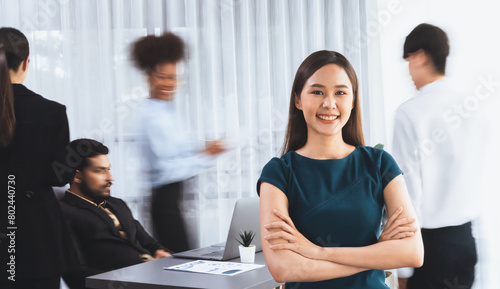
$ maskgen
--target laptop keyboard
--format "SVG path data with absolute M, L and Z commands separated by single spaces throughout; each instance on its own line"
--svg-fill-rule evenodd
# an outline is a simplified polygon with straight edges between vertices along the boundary
M 222 256 L 222 255 L 224 251 L 225 250 L 218 250 L 220 251 L 209 252 L 211 253 L 202 254 L 202 256 L 207 257 L 215 257 Z

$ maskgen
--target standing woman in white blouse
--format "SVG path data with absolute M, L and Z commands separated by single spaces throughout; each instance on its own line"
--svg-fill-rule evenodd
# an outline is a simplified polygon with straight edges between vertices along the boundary
M 195 147 L 195 140 L 191 139 L 182 128 L 182 124 L 177 121 L 178 117 L 174 101 L 176 91 L 178 83 L 177 76 L 177 64 L 185 58 L 185 45 L 183 40 L 175 34 L 168 32 L 160 36 L 150 35 L 139 39 L 132 45 L 132 57 L 136 66 L 146 74 L 149 87 L 149 98 L 145 100 L 142 118 L 143 150 L 147 163 L 153 195 L 152 200 L 152 216 L 155 235 L 162 245 L 177 253 L 189 249 L 189 244 L 182 213 L 179 206 L 182 199 L 182 182 L 198 174 L 204 169 L 214 165 L 216 156 L 226 150 L 223 144 L 219 141 L 209 143 L 205 149 L 200 150 Z

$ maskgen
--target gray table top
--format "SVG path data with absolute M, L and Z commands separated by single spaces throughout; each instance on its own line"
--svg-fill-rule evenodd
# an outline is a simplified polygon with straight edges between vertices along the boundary
M 282 284 L 275 282 L 270 273 L 267 266 L 247 272 L 232 276 L 214 275 L 179 271 L 165 270 L 162 268 L 194 261 L 193 260 L 180 258 L 168 257 L 100 274 L 92 276 L 86 278 L 86 284 L 87 288 L 107 289 L 111 288 L 116 289 L 142 289 L 165 288 L 207 288 L 222 289 L 226 288 L 271 289 Z M 255 257 L 255 264 L 266 264 L 263 252 L 258 252 Z M 239 257 L 228 261 L 233 262 L 240 262 Z

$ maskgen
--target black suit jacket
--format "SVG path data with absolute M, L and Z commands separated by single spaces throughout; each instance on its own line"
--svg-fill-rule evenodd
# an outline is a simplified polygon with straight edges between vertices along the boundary
M 63 277 L 71 288 L 83 288 L 84 277 L 140 263 L 142 262 L 140 254 L 149 254 L 154 256 L 156 250 L 164 248 L 152 237 L 147 233 L 138 221 L 134 219 L 130 210 L 124 201 L 110 196 L 106 202 L 106 207 L 115 214 L 127 236 L 127 240 L 122 238 L 111 219 L 104 210 L 67 191 L 60 203 L 65 219 L 68 222 L 78 255 L 80 267 Z
M 68 266 L 64 261 L 63 256 L 71 253 L 66 246 L 64 229 L 62 225 L 60 209 L 51 186 L 63 184 L 55 178 L 51 165 L 57 155 L 69 142 L 69 130 L 65 106 L 53 101 L 48 100 L 31 91 L 21 84 L 13 84 L 14 105 L 17 122 L 13 140 L 8 147 L 0 147 L 0 189 L 2 202 L 1 206 L 0 249 L 1 260 L 5 260 L 7 250 L 6 246 L 11 240 L 4 239 L 11 230 L 7 230 L 7 181 L 8 175 L 14 176 L 14 182 L 11 188 L 15 199 L 13 210 L 15 214 L 14 224 L 16 228 L 15 233 L 15 264 L 16 279 L 37 278 L 60 276 L 61 271 Z M 2 279 L 6 271 L 6 262 L 2 261 L 0 267 Z

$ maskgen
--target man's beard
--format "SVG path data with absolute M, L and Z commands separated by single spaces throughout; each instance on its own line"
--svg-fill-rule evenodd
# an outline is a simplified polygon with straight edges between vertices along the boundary
M 81 182 L 80 188 L 81 192 L 86 196 L 92 199 L 95 203 L 99 204 L 108 198 L 109 198 L 109 195 L 105 197 L 103 197 L 100 190 L 94 190 L 90 189 L 85 180 Z M 102 187 L 102 190 L 105 190 L 107 186 L 107 185 Z M 112 182 L 107 183 L 110 185 L 111 183 Z

